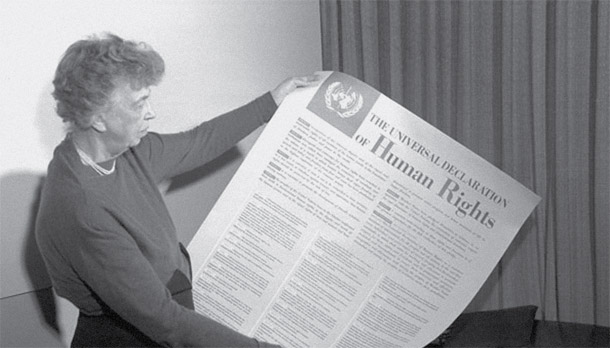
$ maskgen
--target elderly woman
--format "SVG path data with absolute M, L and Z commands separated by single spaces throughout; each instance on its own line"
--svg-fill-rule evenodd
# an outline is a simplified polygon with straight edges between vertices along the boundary
M 153 86 L 159 83 L 164 73 L 164 61 L 158 53 L 145 44 L 124 40 L 114 35 L 107 34 L 76 42 L 70 46 L 59 63 L 53 83 L 58 115 L 69 124 L 68 136 L 57 146 L 49 166 L 36 224 L 37 241 L 57 294 L 71 301 L 80 311 L 72 346 L 208 346 L 255 347 L 268 345 L 238 333 L 194 311 L 191 290 L 191 268 L 186 250 L 178 241 L 174 225 L 157 186 L 160 181 L 200 166 L 222 153 L 271 118 L 279 103 L 294 89 L 314 83 L 313 76 L 287 79 L 273 90 L 244 106 L 182 133 L 165 135 L 148 132 L 149 122 L 156 117 L 148 100 Z

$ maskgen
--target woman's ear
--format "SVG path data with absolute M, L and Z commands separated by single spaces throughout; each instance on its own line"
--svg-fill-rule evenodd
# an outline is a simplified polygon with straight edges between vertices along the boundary
M 101 113 L 97 113 L 92 116 L 92 120 L 91 127 L 97 131 L 98 132 L 102 133 L 106 131 L 105 115 Z

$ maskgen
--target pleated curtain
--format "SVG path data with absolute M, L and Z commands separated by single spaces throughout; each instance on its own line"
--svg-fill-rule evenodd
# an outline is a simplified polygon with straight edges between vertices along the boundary
M 467 310 L 499 309 L 528 304 L 538 305 L 538 319 L 609 325 L 610 145 L 610 1 L 348 1 L 320 0 L 323 49 L 323 69 L 348 73 L 366 82 L 477 153 L 541 196 L 542 201 L 520 231 L 500 262 Z

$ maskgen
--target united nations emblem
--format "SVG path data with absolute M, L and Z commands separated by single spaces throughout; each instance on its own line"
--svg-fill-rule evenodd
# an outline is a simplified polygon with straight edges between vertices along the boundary
M 363 106 L 363 96 L 359 93 L 352 90 L 351 85 L 346 91 L 344 85 L 340 82 L 334 82 L 328 86 L 325 95 L 325 102 L 327 108 L 334 111 L 342 118 L 348 118 L 356 114 Z

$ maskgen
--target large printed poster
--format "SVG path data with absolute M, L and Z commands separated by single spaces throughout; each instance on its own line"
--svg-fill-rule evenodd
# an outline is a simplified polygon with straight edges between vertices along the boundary
M 373 88 L 348 75 L 336 72 L 322 72 L 320 85 L 294 92 L 283 102 L 189 245 L 195 276 L 193 281 L 196 310 L 245 334 L 287 347 L 422 347 L 442 333 L 464 309 L 485 281 L 539 200 L 538 196 L 483 159 Z

